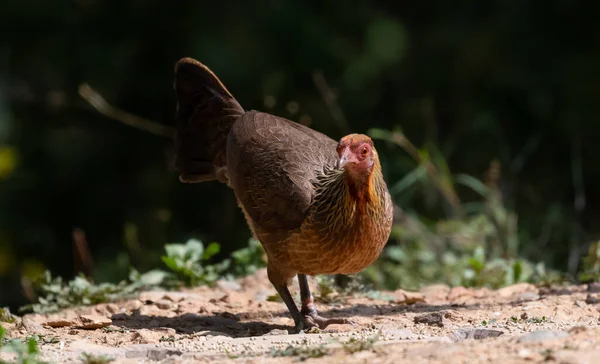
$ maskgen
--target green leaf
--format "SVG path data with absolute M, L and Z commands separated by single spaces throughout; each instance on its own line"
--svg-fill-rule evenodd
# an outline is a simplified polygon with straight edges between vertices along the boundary
M 3 322 L 12 323 L 16 322 L 16 317 L 13 315 L 11 313 L 9 309 L 10 308 L 0 308 L 0 322 Z
M 371 138 L 376 139 L 387 140 L 391 140 L 392 138 L 392 133 L 389 131 L 384 129 L 376 128 L 372 128 L 367 131 L 367 133 Z
M 513 274 L 514 280 L 515 282 L 519 282 L 521 278 L 523 272 L 523 268 L 522 264 L 520 260 L 516 260 L 513 265 Z
M 406 175 L 390 189 L 390 195 L 394 196 L 400 193 L 414 185 L 418 182 L 422 180 L 427 176 L 427 169 L 425 165 L 421 164 Z
M 91 285 L 89 281 L 85 278 L 81 276 L 78 276 L 74 278 L 74 280 L 69 283 L 69 286 L 73 289 L 77 291 L 82 292 L 88 289 Z
M 390 246 L 387 250 L 386 252 L 388 257 L 393 260 L 399 263 L 405 262 L 406 261 L 408 257 L 406 253 L 405 253 L 403 249 L 397 246 Z
M 211 242 L 208 246 L 204 252 L 203 256 L 203 260 L 208 260 L 220 252 L 220 244 L 216 242 Z
M 474 252 L 473 257 L 469 258 L 469 264 L 473 269 L 476 273 L 478 273 L 482 272 L 485 268 L 486 264 L 485 259 L 485 253 L 483 248 L 481 247 L 477 247 Z
M 37 344 L 37 342 L 34 338 L 30 338 L 27 343 L 27 353 L 30 354 L 36 354 L 39 352 Z
M 489 192 L 489 188 L 480 180 L 472 176 L 464 174 L 459 174 L 454 177 L 455 182 L 466 186 L 470 188 L 484 197 L 488 196 Z
M 138 281 L 141 285 L 146 286 L 158 286 L 162 284 L 166 280 L 169 275 L 167 272 L 155 269 L 142 274 L 139 276 Z
M 202 257 L 204 252 L 204 248 L 202 242 L 198 240 L 194 239 L 189 239 L 186 243 L 184 248 L 185 252 L 185 257 L 194 262 L 200 261 Z
M 180 270 L 180 267 L 176 258 L 169 256 L 162 256 L 161 258 L 167 267 L 176 272 Z
M 186 252 L 186 248 L 181 244 L 166 244 L 164 248 L 168 257 L 177 257 L 182 258 L 184 257 Z
M 469 264 L 476 273 L 480 273 L 484 269 L 485 265 L 484 262 L 482 262 L 474 258 L 470 258 L 469 260 Z

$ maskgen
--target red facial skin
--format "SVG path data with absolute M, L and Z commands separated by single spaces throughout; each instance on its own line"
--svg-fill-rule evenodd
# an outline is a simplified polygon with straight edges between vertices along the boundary
M 360 200 L 369 201 L 372 194 L 371 187 L 371 179 L 377 159 L 377 153 L 370 138 L 365 135 L 352 134 L 341 139 L 337 147 L 337 151 L 340 158 L 338 162 L 338 168 L 346 171 L 347 180 L 353 196 Z
M 342 139 L 339 144 L 337 150 L 340 159 L 338 163 L 338 168 L 345 169 L 357 177 L 356 172 L 360 172 L 370 174 L 374 164 L 376 156 L 374 152 L 374 149 L 371 141 L 355 140 L 350 140 Z

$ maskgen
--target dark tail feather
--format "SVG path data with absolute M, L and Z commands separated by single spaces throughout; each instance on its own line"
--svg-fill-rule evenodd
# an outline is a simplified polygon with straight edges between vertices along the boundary
M 218 179 L 222 182 L 227 182 L 226 177 L 223 173 L 226 169 L 226 145 L 228 134 L 233 124 L 245 111 L 221 82 L 208 67 L 191 58 L 184 58 L 176 63 L 174 87 L 177 94 L 177 125 L 175 139 L 175 168 L 180 174 L 180 181 L 194 183 Z

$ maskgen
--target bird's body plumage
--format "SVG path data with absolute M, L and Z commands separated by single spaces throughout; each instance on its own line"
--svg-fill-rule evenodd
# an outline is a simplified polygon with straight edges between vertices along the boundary
M 321 133 L 297 123 L 265 113 L 250 111 L 235 122 L 229 136 L 227 144 L 227 164 L 229 171 L 229 180 L 251 228 L 264 247 L 271 263 L 275 261 L 285 280 L 299 273 L 311 275 L 340 273 L 345 274 L 357 273 L 375 260 L 386 243 L 392 220 L 392 203 L 378 165 L 369 184 L 362 187 L 368 194 L 368 198 L 351 189 L 343 171 L 336 168 L 339 157 L 336 152 L 337 142 Z

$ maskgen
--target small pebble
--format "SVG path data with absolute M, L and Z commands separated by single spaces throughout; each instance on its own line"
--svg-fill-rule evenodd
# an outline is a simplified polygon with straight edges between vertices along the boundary
M 21 325 L 28 333 L 33 334 L 37 334 L 44 333 L 45 329 L 38 323 L 26 317 L 24 317 L 21 322 Z
M 159 309 L 168 310 L 172 309 L 173 308 L 173 304 L 170 300 L 164 299 L 162 299 L 155 302 L 155 304 Z

